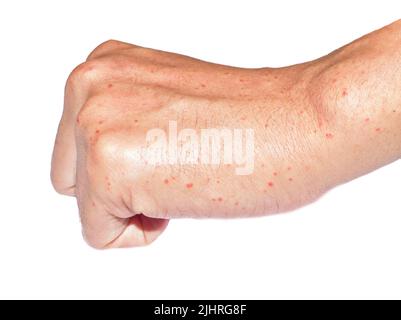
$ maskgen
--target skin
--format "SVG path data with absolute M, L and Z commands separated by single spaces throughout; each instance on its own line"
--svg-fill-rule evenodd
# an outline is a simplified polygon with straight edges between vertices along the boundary
M 313 201 L 330 189 L 401 158 L 401 19 L 317 60 L 283 68 L 246 69 L 214 64 L 184 56 L 150 49 L 116 41 L 107 41 L 96 48 L 89 56 L 86 62 L 78 66 L 68 78 L 65 94 L 65 105 L 56 140 L 52 163 L 52 181 L 57 192 L 77 197 L 85 240 L 95 248 L 133 247 L 150 243 L 164 231 L 170 218 L 190 217 L 195 218 L 228 218 L 266 215 L 296 209 Z M 176 164 L 155 166 L 134 159 L 129 155 L 145 145 L 145 135 L 150 128 L 166 129 L 170 120 L 177 120 L 179 128 L 252 128 L 255 133 L 255 167 L 253 175 L 234 175 L 231 165 L 199 165 L 185 166 Z

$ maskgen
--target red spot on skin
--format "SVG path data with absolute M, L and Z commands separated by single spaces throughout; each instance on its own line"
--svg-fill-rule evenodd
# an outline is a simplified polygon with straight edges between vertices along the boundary
M 347 89 L 343 89 L 342 94 L 343 98 L 344 97 L 348 95 Z
M 325 135 L 327 139 L 332 139 L 334 137 L 333 134 L 329 133 L 325 133 L 327 134 Z
M 216 184 L 220 184 L 220 180 L 215 181 L 218 183 Z
M 242 79 L 239 79 L 240 82 L 244 82 L 246 80 Z
M 96 130 L 95 133 L 98 134 L 100 133 L 100 130 Z
M 92 207 L 96 207 L 95 203 L 92 201 Z
M 290 166 L 286 169 L 289 171 L 293 170 L 292 169 L 292 167 Z
M 276 172 L 274 172 L 273 175 L 276 176 L 279 174 Z
M 201 84 L 201 87 L 204 88 L 207 86 L 205 84 Z
M 186 183 L 186 188 L 190 189 L 194 186 L 193 185 L 192 183 L 188 183 L 187 185 Z
M 108 84 L 108 88 L 112 88 L 113 86 L 113 84 Z
M 292 182 L 293 180 L 293 178 L 289 178 L 288 181 Z
M 169 180 L 167 179 L 165 179 L 164 182 L 164 184 L 169 184 Z
M 172 180 L 176 180 L 176 179 L 173 175 L 171 178 Z
M 334 78 L 332 81 L 333 84 L 337 82 L 337 79 Z
M 302 111 L 298 114 L 302 115 L 304 112 L 305 111 Z
M 246 117 L 244 116 L 239 119 L 243 121 L 246 120 Z
M 381 132 L 383 130 L 380 128 L 376 128 L 375 131 L 377 132 Z
M 370 121 L 370 118 L 365 118 L 365 120 L 364 120 L 366 123 Z
M 274 183 L 270 181 L 269 183 L 268 181 L 268 186 L 271 187 L 275 186 L 274 185 Z
M 234 205 L 237 206 L 240 204 L 237 202 L 236 201 Z
M 224 201 L 223 200 L 220 196 L 217 200 L 220 202 Z
M 76 122 L 79 124 L 80 123 L 80 119 L 78 118 L 77 117 Z

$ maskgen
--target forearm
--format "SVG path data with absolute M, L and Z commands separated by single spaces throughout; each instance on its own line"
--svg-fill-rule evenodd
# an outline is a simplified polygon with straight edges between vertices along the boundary
M 288 68 L 259 70 L 259 77 L 267 82 L 256 90 L 245 108 L 226 110 L 224 103 L 218 103 L 197 115 L 196 121 L 212 127 L 237 127 L 254 129 L 256 140 L 254 172 L 248 176 L 236 176 L 231 167 L 223 166 L 213 170 L 209 167 L 199 167 L 186 170 L 179 166 L 172 167 L 167 170 L 177 174 L 167 185 L 154 185 L 154 194 L 161 189 L 163 194 L 179 193 L 173 197 L 178 201 L 156 200 L 166 208 L 168 217 L 180 216 L 183 211 L 185 215 L 208 216 L 212 211 L 214 216 L 242 216 L 275 213 L 296 208 L 312 201 L 330 188 L 364 174 L 400 158 L 401 154 L 401 47 L 401 23 L 397 23 L 366 36 L 323 58 L 309 63 Z M 184 122 L 190 127 L 195 125 L 189 116 Z M 232 117 L 230 112 L 247 116 Z M 156 172 L 153 176 L 159 177 L 163 172 Z M 156 207 L 157 216 L 163 211 Z M 188 203 L 187 198 L 197 199 Z M 202 121 L 202 113 L 207 116 Z M 185 187 L 188 182 L 192 188 Z

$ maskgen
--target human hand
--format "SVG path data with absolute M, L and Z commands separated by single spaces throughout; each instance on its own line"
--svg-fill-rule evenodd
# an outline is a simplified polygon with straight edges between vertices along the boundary
M 170 218 L 188 217 L 199 218 L 209 217 L 224 218 L 256 216 L 287 211 L 309 203 L 334 186 L 370 171 L 400 157 L 400 97 L 397 91 L 401 82 L 394 66 L 400 66 L 399 23 L 395 23 L 327 56 L 312 62 L 284 68 L 243 69 L 213 64 L 179 55 L 140 47 L 116 41 L 103 43 L 91 53 L 87 61 L 74 70 L 67 81 L 64 110 L 56 141 L 52 164 L 52 182 L 57 191 L 77 197 L 85 239 L 95 248 L 127 247 L 150 243 L 164 230 Z M 222 130 L 233 138 L 235 130 L 242 135 L 245 148 L 241 152 L 234 142 L 232 152 L 237 152 L 242 161 L 223 161 L 224 154 L 219 154 L 221 161 L 215 164 L 204 161 L 183 164 L 170 158 L 167 162 L 155 164 L 148 159 L 138 158 L 139 151 L 150 148 L 146 137 L 153 128 L 170 134 L 176 124 L 178 136 L 186 128 L 200 140 L 204 129 Z M 385 37 L 392 39 L 379 49 L 377 44 Z M 184 147 L 177 141 L 178 154 Z

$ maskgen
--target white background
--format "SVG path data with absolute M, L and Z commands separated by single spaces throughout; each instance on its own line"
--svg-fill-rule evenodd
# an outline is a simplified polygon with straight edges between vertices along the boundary
M 49 170 L 52 146 L 62 107 L 64 81 L 69 73 L 99 42 L 112 38 L 150 47 L 187 54 L 209 61 L 245 67 L 282 66 L 316 58 L 368 32 L 401 18 L 401 1 L 291 1 L 116 1 L 19 1 L 0 1 L 0 192 L 0 298 L 285 298 L 401 298 L 401 211 L 400 190 L 401 162 L 393 164 L 332 191 L 317 202 L 293 213 L 258 219 L 229 221 L 172 221 L 165 234 L 151 246 L 139 249 L 106 251 L 96 251 L 88 247 L 81 238 L 75 199 L 57 195 L 51 188 Z

